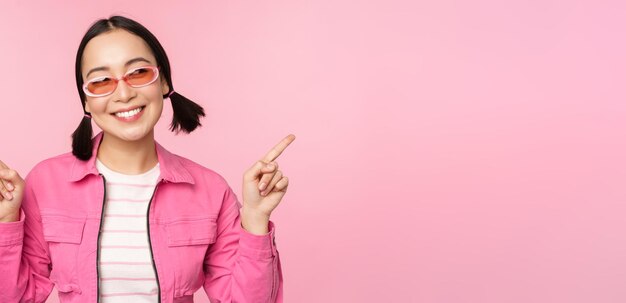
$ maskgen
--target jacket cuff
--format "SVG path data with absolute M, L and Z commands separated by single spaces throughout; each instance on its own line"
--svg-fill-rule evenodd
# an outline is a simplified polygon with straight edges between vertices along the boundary
M 23 243 L 24 225 L 25 215 L 24 211 L 20 208 L 20 221 L 0 223 L 0 246 L 8 246 Z
M 240 225 L 239 230 L 240 237 L 239 240 L 239 246 L 240 254 L 256 259 L 265 259 L 270 258 L 276 255 L 275 234 L 275 227 L 273 221 L 268 221 L 268 233 L 264 235 L 256 235 L 249 232 Z

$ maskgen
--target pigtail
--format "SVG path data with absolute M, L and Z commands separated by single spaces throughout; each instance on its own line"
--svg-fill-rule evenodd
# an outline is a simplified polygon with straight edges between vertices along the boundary
M 81 160 L 86 161 L 91 158 L 93 146 L 92 141 L 93 132 L 91 122 L 91 118 L 90 114 L 85 114 L 76 130 L 72 134 L 72 154 Z
M 204 117 L 205 115 L 204 109 L 200 106 L 177 92 L 172 91 L 169 95 L 173 110 L 173 118 L 170 126 L 170 130 L 178 134 L 181 130 L 189 134 L 199 126 L 201 126 L 200 117 Z

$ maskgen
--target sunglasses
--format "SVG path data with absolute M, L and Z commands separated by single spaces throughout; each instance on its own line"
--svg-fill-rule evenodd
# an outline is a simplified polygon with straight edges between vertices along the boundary
M 122 80 L 132 87 L 137 88 L 152 84 L 159 76 L 159 68 L 155 66 L 142 66 L 129 70 L 125 75 L 120 78 L 116 78 L 111 76 L 104 76 L 91 79 L 83 84 L 83 90 L 86 95 L 93 97 L 100 97 L 108 95 L 114 92 L 117 87 L 119 81 Z

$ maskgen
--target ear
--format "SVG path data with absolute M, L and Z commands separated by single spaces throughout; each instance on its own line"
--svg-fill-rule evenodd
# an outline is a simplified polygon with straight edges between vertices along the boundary
M 169 85 L 168 85 L 166 80 L 164 79 L 166 78 L 161 77 L 161 84 L 163 95 L 165 95 L 169 93 L 170 91 Z

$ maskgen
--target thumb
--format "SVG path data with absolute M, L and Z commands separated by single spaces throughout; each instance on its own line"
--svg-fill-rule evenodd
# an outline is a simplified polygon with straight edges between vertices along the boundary
M 0 168 L 0 192 L 3 200 L 12 200 L 15 195 L 21 195 L 22 185 L 23 182 L 15 170 L 7 168 Z M 14 190 L 16 191 L 11 194 Z
M 15 170 L 7 168 L 0 168 L 0 178 L 5 184 L 7 181 L 10 182 L 15 183 L 18 181 L 19 177 L 18 173 Z
M 265 173 L 272 172 L 275 166 L 275 164 L 271 163 L 267 163 L 263 161 L 259 160 L 257 162 L 244 173 L 244 181 L 250 182 L 253 181 L 257 180 L 259 176 Z M 272 165 L 274 166 L 268 166 L 268 164 Z

